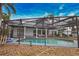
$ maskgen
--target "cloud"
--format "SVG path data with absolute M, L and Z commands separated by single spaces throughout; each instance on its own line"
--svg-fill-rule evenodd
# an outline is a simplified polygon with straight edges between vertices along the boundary
M 64 4 L 63 4 L 59 7 L 59 11 L 60 10 L 64 9 Z
M 26 15 L 12 15 L 11 18 L 11 20 L 16 19 L 22 19 L 31 18 L 35 18 L 44 17 L 44 15 L 38 16 L 28 15 L 30 16 Z
M 41 15 L 36 17 L 45 17 L 49 15 L 51 13 L 46 12 Z
M 59 16 L 64 16 L 65 13 L 59 13 L 58 17 Z
M 76 13 L 72 12 L 67 15 L 68 16 L 74 16 L 75 14 Z
M 79 14 L 79 10 L 76 10 L 71 12 L 66 16 L 72 16 L 77 15 L 78 12 Z
M 68 12 L 67 16 L 71 16 L 78 15 L 79 13 L 79 9 L 72 11 L 71 9 L 71 12 Z
M 30 18 L 34 18 L 32 16 L 22 15 L 23 16 L 19 15 L 13 15 L 12 14 L 11 19 L 19 19 Z
M 46 11 L 42 16 L 44 17 L 49 15 L 48 11 L 47 13 Z

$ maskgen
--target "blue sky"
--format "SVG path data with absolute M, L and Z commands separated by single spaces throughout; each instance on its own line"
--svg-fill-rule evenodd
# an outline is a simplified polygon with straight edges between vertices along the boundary
M 16 3 L 15 6 L 16 10 L 16 14 L 13 14 L 11 17 L 11 19 L 21 19 L 19 18 L 23 19 L 21 18 L 25 19 L 23 18 L 29 18 L 42 17 L 46 16 L 51 13 L 52 14 L 55 16 L 68 16 L 77 15 L 78 17 L 79 13 L 79 4 L 77 3 Z

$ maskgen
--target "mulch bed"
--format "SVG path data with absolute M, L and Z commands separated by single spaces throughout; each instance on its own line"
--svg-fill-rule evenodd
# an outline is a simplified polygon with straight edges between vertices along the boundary
M 43 46 L 36 46 L 22 45 L 16 45 L 12 44 L 14 45 L 10 44 L 11 45 L 7 44 L 5 45 L 0 45 L 0 55 L 3 56 L 78 56 L 79 54 L 79 49 L 77 48 L 71 48 L 57 47 Z

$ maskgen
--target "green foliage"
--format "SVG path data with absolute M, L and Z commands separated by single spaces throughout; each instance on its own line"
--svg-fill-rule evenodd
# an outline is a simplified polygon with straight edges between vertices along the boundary
M 7 36 L 8 36 L 9 32 L 9 30 L 8 26 L 5 25 L 9 25 L 7 24 L 10 19 L 10 17 L 12 13 L 11 14 L 12 10 L 15 15 L 16 11 L 13 4 L 9 3 L 0 3 L 0 20 L 2 20 L 3 18 L 1 30 L 2 32 L 1 33 L 2 37 Z M 6 7 L 7 12 L 4 13 L 2 9 L 3 7 L 3 5 L 5 9 Z M 2 41 L 3 42 L 6 38 L 3 38 Z
M 4 29 L 2 33 L 2 35 L 8 35 L 9 33 L 9 29 L 7 28 L 8 29 Z

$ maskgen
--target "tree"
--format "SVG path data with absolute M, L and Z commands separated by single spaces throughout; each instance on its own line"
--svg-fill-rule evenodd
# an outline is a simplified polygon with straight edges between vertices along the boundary
M 16 10 L 15 10 L 14 4 L 11 4 L 11 3 L 0 3 L 0 21 L 2 21 L 2 26 L 1 27 L 2 27 L 2 33 L 1 36 L 2 36 L 2 40 L 1 41 L 4 41 L 5 39 L 4 36 L 6 36 L 7 35 L 6 25 L 7 25 L 8 20 L 10 20 L 10 16 L 11 16 L 12 12 L 13 11 L 14 14 L 16 13 Z M 4 6 L 4 8 L 7 10 L 7 13 L 5 12 L 5 14 L 2 9 L 3 9 L 3 6 Z M 12 11 L 11 10 L 12 10 Z
M 0 3 L 0 20 L 4 19 L 3 18 L 2 16 L 4 16 L 3 13 L 3 9 L 2 11 L 3 7 L 7 10 L 7 14 L 10 16 L 11 16 L 13 10 L 14 15 L 16 13 L 15 6 L 14 8 L 14 4 L 8 3 Z M 11 10 L 12 10 L 12 11 L 11 12 Z

